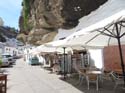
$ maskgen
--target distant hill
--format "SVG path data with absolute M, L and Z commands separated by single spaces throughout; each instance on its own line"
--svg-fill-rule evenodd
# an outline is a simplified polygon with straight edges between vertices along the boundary
M 6 38 L 16 38 L 17 34 L 16 30 L 14 28 L 8 27 L 0 26 L 0 42 L 6 42 Z

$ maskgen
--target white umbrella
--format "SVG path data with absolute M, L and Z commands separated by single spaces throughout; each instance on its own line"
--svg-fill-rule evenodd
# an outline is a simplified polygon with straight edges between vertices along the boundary
M 55 40 L 57 41 L 48 42 L 50 43 L 45 43 L 44 46 L 49 47 L 55 48 L 57 52 L 65 53 L 64 52 L 63 48 L 64 49 L 65 47 L 65 51 L 66 55 L 68 52 L 72 52 L 73 54 L 73 52 L 72 48 L 63 46 L 59 46 L 62 45 L 67 41 L 63 40 Z
M 125 33 L 125 10 L 121 11 L 105 19 L 90 26 L 79 31 L 74 33 L 68 37 L 67 37 L 66 41 L 68 41 L 63 45 L 81 45 L 86 47 L 90 46 L 88 47 L 94 47 L 92 46 L 98 47 L 102 47 L 110 45 L 118 45 L 119 47 L 120 57 L 121 61 L 121 65 L 124 77 L 124 86 L 125 84 L 125 76 L 124 65 L 122 53 L 121 46 L 121 44 L 125 44 L 125 35 L 124 37 Z
M 56 52 L 59 53 L 63 53 L 63 50 L 59 48 L 53 46 L 41 45 L 37 47 L 30 51 L 30 54 L 37 55 L 35 54 L 44 53 L 52 53 Z M 67 50 L 66 53 L 69 51 L 70 51 L 72 50 Z
M 71 48 L 68 48 L 64 46 L 59 46 L 65 43 L 65 40 L 59 40 L 51 42 L 45 44 L 45 46 L 51 47 L 49 46 L 57 48 L 57 50 L 62 48 L 63 49 L 64 61 L 64 71 L 63 76 L 64 74 L 64 79 L 66 79 L 66 77 L 65 64 L 66 64 L 65 61 L 66 63 L 65 56 L 66 58 L 65 54 L 69 51 L 73 53 Z
M 45 46 L 52 47 L 56 47 L 57 49 L 60 48 L 64 48 L 65 46 L 66 50 L 66 54 L 68 51 L 72 51 L 71 52 L 75 49 L 76 50 L 83 50 L 85 48 L 81 45 L 75 45 L 67 44 L 67 40 L 65 39 L 61 40 L 58 40 L 51 42 L 45 44 Z
M 57 48 L 52 47 L 48 47 L 44 45 L 39 46 L 37 47 L 37 51 L 45 53 L 50 53 L 57 52 L 56 49 Z

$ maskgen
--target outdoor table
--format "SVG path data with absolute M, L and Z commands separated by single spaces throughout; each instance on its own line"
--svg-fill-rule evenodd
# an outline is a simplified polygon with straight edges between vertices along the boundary
M 86 71 L 86 74 L 95 74 L 99 75 L 103 73 L 100 71 Z
M 7 75 L 5 74 L 0 74 L 0 93 L 6 93 L 7 87 Z

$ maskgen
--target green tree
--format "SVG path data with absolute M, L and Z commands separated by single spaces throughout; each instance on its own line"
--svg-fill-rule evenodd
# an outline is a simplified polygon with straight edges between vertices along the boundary
M 28 17 L 29 19 L 30 9 L 29 0 L 23 0 L 23 12 L 24 24 L 24 29 L 27 30 L 28 26 Z

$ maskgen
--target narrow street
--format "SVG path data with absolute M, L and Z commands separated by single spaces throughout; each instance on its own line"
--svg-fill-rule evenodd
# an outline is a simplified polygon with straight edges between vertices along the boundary
M 59 79 L 59 75 L 54 74 L 50 74 L 49 71 L 43 69 L 39 66 L 33 66 L 29 65 L 22 60 L 24 59 L 18 59 L 15 65 L 12 66 L 14 67 L 6 68 L 5 68 L 8 75 L 7 89 L 7 93 L 84 93 L 82 92 L 71 85 Z

